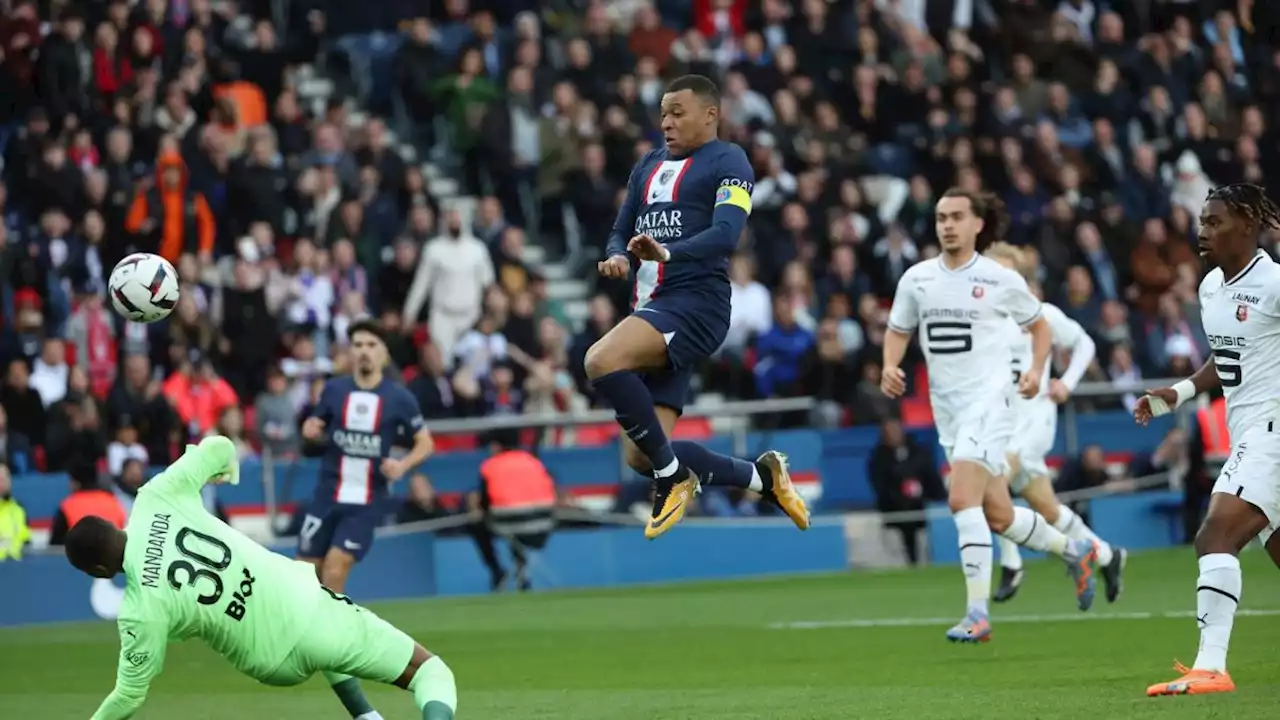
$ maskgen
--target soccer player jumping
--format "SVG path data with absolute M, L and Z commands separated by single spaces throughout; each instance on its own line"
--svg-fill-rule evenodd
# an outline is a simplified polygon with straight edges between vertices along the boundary
M 319 481 L 300 530 L 297 557 L 313 564 L 323 585 L 341 593 L 351 570 L 367 553 L 373 544 L 375 528 L 383 521 L 389 486 L 428 458 L 435 446 L 416 399 L 404 386 L 385 377 L 384 370 L 390 360 L 382 329 L 370 319 L 352 324 L 348 331 L 355 364 L 353 375 L 334 378 L 326 383 L 312 415 L 303 422 L 302 435 L 308 442 L 326 442 Z M 412 448 L 406 456 L 398 459 L 390 457 L 391 448 L 411 437 Z
M 457 694 L 453 673 L 443 661 L 373 613 L 320 585 L 311 566 L 269 551 L 210 515 L 202 505 L 201 490 L 206 483 L 238 482 L 237 450 L 230 439 L 215 435 L 188 449 L 175 463 L 139 490 L 127 527 L 122 531 L 98 517 L 86 517 L 68 531 L 65 548 L 69 563 L 95 578 L 110 578 L 124 572 L 127 585 L 118 620 L 121 647 L 115 688 L 91 718 L 95 720 L 121 720 L 132 717 L 145 701 L 151 681 L 161 672 L 169 640 L 201 639 L 243 673 L 269 686 L 294 686 L 321 672 L 353 719 L 382 720 L 368 702 L 355 677 L 391 684 L 411 691 L 424 720 L 451 720 L 456 710 Z
M 1211 191 L 1200 213 L 1199 254 L 1213 267 L 1199 286 L 1202 323 L 1214 355 L 1195 374 L 1171 387 L 1155 390 L 1138 401 L 1133 415 L 1142 426 L 1200 394 L 1221 387 L 1227 406 L 1231 452 L 1213 487 L 1208 512 L 1194 540 L 1199 566 L 1196 615 L 1200 630 L 1199 652 L 1191 669 L 1175 662 L 1178 679 L 1149 686 L 1148 696 L 1218 693 L 1236 690 L 1226 668 L 1226 658 L 1235 615 L 1242 592 L 1242 574 L 1237 554 L 1258 536 L 1275 562 L 1280 561 L 1280 428 L 1280 272 L 1280 268 L 1258 245 L 1258 236 L 1267 227 L 1280 229 L 1280 209 L 1266 197 L 1264 188 L 1250 184 L 1234 184 Z
M 1051 330 L 1023 277 L 979 253 L 1002 235 L 1007 221 L 998 199 L 953 188 L 946 192 L 935 208 L 936 229 L 943 250 L 940 257 L 913 265 L 898 282 L 883 348 L 882 392 L 893 398 L 905 393 L 905 375 L 900 366 L 912 334 L 919 328 L 929 375 L 930 393 L 939 439 L 950 464 L 949 502 L 957 527 L 961 561 L 966 578 L 968 604 L 965 617 L 945 635 L 955 642 L 986 642 L 992 633 L 988 614 L 993 556 L 991 531 L 1033 550 L 1051 552 L 1064 558 L 1072 576 L 1079 608 L 1087 611 L 1094 597 L 1096 550 L 1089 540 L 1072 541 L 1031 509 L 1014 506 L 1004 479 L 1006 452 L 1016 419 L 1012 404 L 1014 389 L 1008 380 L 1012 357 L 1004 330 L 1010 318 L 1031 332 L 1033 359 L 1020 378 L 1019 391 L 1024 398 L 1038 394 L 1051 343 Z
M 693 74 L 672 81 L 661 100 L 661 124 L 666 146 L 647 153 L 631 171 L 626 194 L 598 269 L 605 278 L 624 279 L 635 270 L 634 312 L 588 349 L 584 366 L 595 390 L 612 404 L 625 435 L 628 466 L 654 477 L 657 498 L 644 534 L 652 540 L 679 523 L 702 483 L 717 483 L 754 490 L 774 500 L 801 530 L 809 527 L 809 511 L 791 483 L 785 456 L 775 451 L 764 452 L 754 463 L 716 454 L 693 442 L 668 440 L 688 395 L 696 364 L 712 355 L 723 343 L 730 320 L 730 286 L 726 268 L 750 215 L 754 173 L 741 147 L 718 140 L 720 90 L 709 78 Z

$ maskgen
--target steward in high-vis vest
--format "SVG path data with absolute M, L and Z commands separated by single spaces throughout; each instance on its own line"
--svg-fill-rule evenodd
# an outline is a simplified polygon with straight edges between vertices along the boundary
M 24 508 L 12 498 L 10 471 L 6 465 L 0 464 L 0 563 L 9 560 L 20 560 L 24 547 L 30 540 L 31 535 Z
M 1210 462 L 1223 460 L 1229 456 L 1231 451 L 1231 444 L 1227 421 L 1227 406 L 1224 398 L 1218 398 L 1206 407 L 1201 407 L 1197 412 L 1197 420 L 1200 438 L 1205 459 Z
M 144 185 L 134 199 L 125 221 L 126 230 L 138 237 L 140 249 L 158 254 L 176 265 L 183 254 L 211 256 L 214 248 L 216 229 L 215 219 L 203 195 L 190 188 L 187 168 L 181 156 L 174 151 L 161 155 L 157 161 L 155 182 L 151 185 Z
M 55 546 L 65 545 L 66 532 L 87 516 L 97 516 L 109 521 L 118 528 L 123 529 L 127 522 L 127 513 L 115 494 L 97 485 L 96 468 L 92 465 L 84 465 L 71 468 L 71 492 L 61 503 L 54 517 L 50 534 L 49 544 Z
M 555 524 L 554 512 L 557 501 L 555 484 L 543 463 L 535 455 L 518 447 L 518 436 L 514 432 L 494 432 L 490 442 L 492 455 L 480 465 L 479 506 L 484 515 L 484 521 L 474 534 L 480 551 L 493 577 L 493 590 L 501 590 L 509 576 L 498 561 L 493 546 L 495 534 L 509 540 L 516 564 L 515 575 L 517 587 L 523 591 L 532 588 L 527 573 L 527 550 L 543 549 Z

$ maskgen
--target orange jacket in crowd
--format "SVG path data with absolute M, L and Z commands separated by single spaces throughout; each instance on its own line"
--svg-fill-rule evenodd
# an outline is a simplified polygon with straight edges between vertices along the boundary
M 211 254 L 214 247 L 216 225 L 214 217 L 204 197 L 189 188 L 187 168 L 179 153 L 169 153 L 161 156 L 157 162 L 155 184 L 142 188 L 134 199 L 126 219 L 126 230 L 133 234 L 154 235 L 158 254 L 176 264 L 182 254 Z M 165 183 L 165 173 L 170 170 L 177 170 L 179 177 L 176 183 Z
M 197 434 L 203 434 L 215 428 L 220 417 L 225 410 L 238 405 L 238 398 L 234 390 L 224 379 L 215 376 L 211 380 L 198 377 L 190 377 L 181 372 L 174 372 L 163 385 L 163 393 L 175 409 L 181 420 L 189 427 L 195 426 Z

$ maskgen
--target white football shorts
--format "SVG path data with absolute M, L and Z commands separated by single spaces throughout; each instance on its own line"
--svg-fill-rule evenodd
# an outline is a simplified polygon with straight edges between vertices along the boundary
M 1280 529 L 1280 423 L 1269 423 L 1248 429 L 1234 444 L 1230 454 L 1213 487 L 1213 492 L 1234 495 L 1259 508 L 1268 519 L 1268 526 L 1258 535 L 1264 546 L 1274 532 Z
M 1016 417 L 1009 398 L 998 397 L 982 402 L 977 402 L 961 406 L 953 411 L 941 411 L 934 409 L 935 423 L 939 433 L 939 441 L 951 465 L 959 461 L 976 462 L 997 477 L 1004 475 L 1008 466 L 1005 455 L 1015 428 Z
M 1010 489 L 1014 494 L 1021 493 L 1032 477 L 1049 477 L 1049 471 L 1046 461 L 1055 441 L 1057 421 L 1057 405 L 1046 397 L 1027 402 L 1015 402 L 1016 419 L 1014 432 L 1008 447 L 1008 453 L 1016 457 L 1021 467 L 1021 472 L 1010 480 Z

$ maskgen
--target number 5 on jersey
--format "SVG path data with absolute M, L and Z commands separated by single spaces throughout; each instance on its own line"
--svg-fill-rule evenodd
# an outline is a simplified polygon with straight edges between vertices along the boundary
M 925 325 L 925 335 L 926 347 L 931 354 L 938 355 L 958 354 L 972 351 L 974 346 L 973 341 L 972 324 L 967 322 L 935 322 Z
M 1215 369 L 1220 381 L 1221 386 L 1225 388 L 1238 387 L 1242 382 L 1241 352 L 1237 351 L 1224 349 L 1213 349 Z

